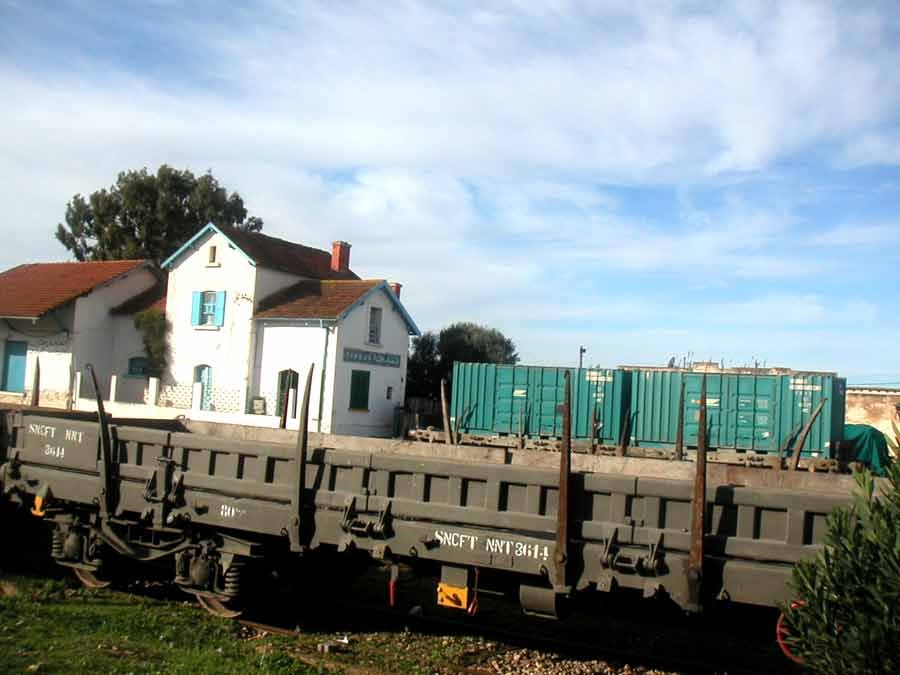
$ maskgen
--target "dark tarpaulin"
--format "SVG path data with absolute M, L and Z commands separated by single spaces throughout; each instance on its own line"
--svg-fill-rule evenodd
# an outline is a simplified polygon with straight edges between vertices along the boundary
M 852 445 L 853 449 L 850 459 L 865 465 L 875 474 L 879 476 L 885 476 L 886 467 L 892 462 L 884 434 L 875 427 L 864 424 L 849 424 L 844 426 L 844 440 Z

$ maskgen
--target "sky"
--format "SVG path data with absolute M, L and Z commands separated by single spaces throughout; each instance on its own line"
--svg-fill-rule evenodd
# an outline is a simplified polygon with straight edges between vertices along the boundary
M 573 365 L 583 344 L 589 365 L 665 364 L 670 357 L 836 371 L 854 383 L 900 383 L 900 76 L 900 15 L 891 2 L 570 2 L 279 2 L 119 2 L 0 0 L 0 202 L 0 268 L 70 257 L 53 236 L 72 195 L 110 186 L 122 170 L 169 165 L 213 174 L 265 222 L 264 233 L 326 249 L 335 238 L 352 242 L 351 265 L 360 276 L 401 281 L 403 302 L 423 331 L 465 319 L 498 328 L 514 340 L 523 363 Z

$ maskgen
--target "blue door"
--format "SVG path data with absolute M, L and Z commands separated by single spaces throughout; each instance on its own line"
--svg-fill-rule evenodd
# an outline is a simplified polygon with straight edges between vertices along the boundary
M 201 402 L 200 406 L 202 410 L 211 410 L 212 404 L 212 368 L 208 365 L 200 365 L 195 368 L 195 374 L 194 381 L 201 383 Z
M 4 391 L 22 393 L 24 392 L 27 349 L 27 343 L 22 341 L 7 341 L 4 353 L 3 374 L 2 385 L 0 388 Z

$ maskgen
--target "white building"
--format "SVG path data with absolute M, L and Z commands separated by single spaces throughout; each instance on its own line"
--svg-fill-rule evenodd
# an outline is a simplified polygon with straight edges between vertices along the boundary
M 325 432 L 383 435 L 390 433 L 394 408 L 403 403 L 409 336 L 419 332 L 394 291 L 383 281 L 361 281 L 349 268 L 350 244 L 335 241 L 331 253 L 263 235 L 209 224 L 162 264 L 169 271 L 166 314 L 171 327 L 169 368 L 163 379 L 158 405 L 190 408 L 199 391 L 201 409 L 226 413 L 280 414 L 286 402 L 292 418 L 310 364 L 316 364 L 311 410 L 312 429 Z
M 142 342 L 131 322 L 117 326 L 110 310 L 156 286 L 159 282 L 158 275 L 148 261 L 126 261 L 47 263 L 24 264 L 0 274 L 0 400 L 15 401 L 29 400 L 38 362 L 41 404 L 62 405 L 70 402 L 77 387 L 77 375 L 89 362 L 96 369 L 103 393 L 108 397 L 113 375 L 128 376 L 129 363 L 135 368 L 143 355 Z M 136 375 L 141 391 L 147 377 Z M 88 387 L 82 387 L 87 396 L 93 394 Z

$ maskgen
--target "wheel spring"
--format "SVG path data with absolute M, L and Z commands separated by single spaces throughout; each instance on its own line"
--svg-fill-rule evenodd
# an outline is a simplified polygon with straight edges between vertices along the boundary
M 236 560 L 231 563 L 225 574 L 224 585 L 224 590 L 225 594 L 234 597 L 241 595 L 242 585 L 242 575 L 245 562 Z
M 64 558 L 64 543 L 65 537 L 62 531 L 58 527 L 52 531 L 51 550 L 51 556 L 54 558 Z

